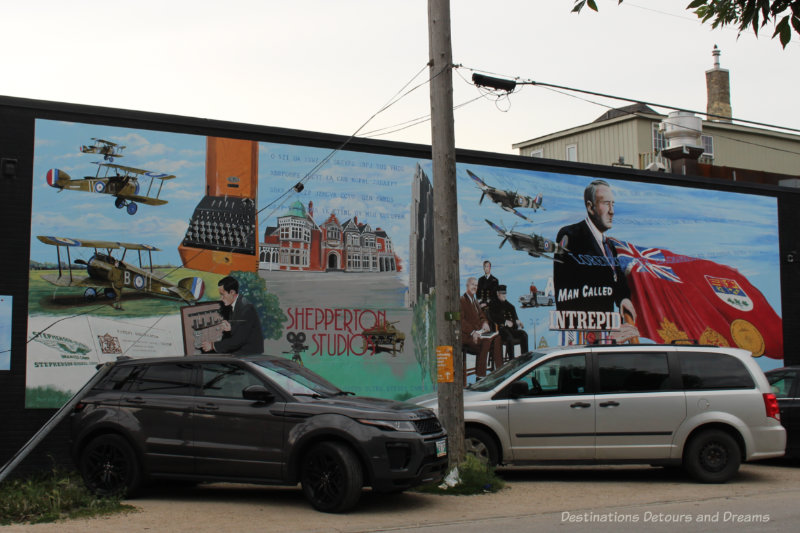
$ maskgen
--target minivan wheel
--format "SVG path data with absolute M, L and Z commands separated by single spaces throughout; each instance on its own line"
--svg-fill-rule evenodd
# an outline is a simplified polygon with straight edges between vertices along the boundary
M 95 494 L 102 496 L 131 496 L 140 486 L 142 477 L 141 470 L 137 456 L 133 449 L 127 441 L 119 435 L 108 434 L 97 437 L 88 443 L 80 453 L 78 467 L 88 489 Z
M 324 512 L 342 512 L 348 510 L 354 506 L 360 498 L 363 482 L 363 474 L 361 465 L 353 451 L 344 444 L 333 442 L 323 442 L 316 445 L 304 456 L 301 471 L 301 483 L 304 494 L 314 508 Z
M 705 430 L 693 437 L 687 446 L 684 453 L 684 467 L 691 477 L 702 483 L 723 483 L 729 481 L 738 472 L 741 460 L 740 447 L 734 438 L 724 431 L 718 430 Z
M 467 427 L 465 433 L 465 448 L 466 452 L 478 458 L 479 460 L 492 466 L 498 465 L 499 460 L 499 453 L 496 444 L 490 435 L 484 430 L 477 428 Z

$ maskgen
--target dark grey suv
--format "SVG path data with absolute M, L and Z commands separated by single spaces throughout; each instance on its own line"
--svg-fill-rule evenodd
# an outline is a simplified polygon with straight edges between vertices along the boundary
M 72 455 L 88 487 L 99 494 L 134 493 L 145 480 L 172 479 L 289 484 L 301 483 L 303 492 L 316 509 L 329 512 L 343 512 L 357 503 L 363 485 L 381 492 L 398 492 L 418 484 L 440 481 L 448 464 L 446 434 L 432 410 L 396 401 L 352 396 L 305 368 L 279 357 L 263 356 L 236 358 L 224 356 L 198 356 L 118 361 L 101 370 L 105 373 L 76 407 L 72 416 Z

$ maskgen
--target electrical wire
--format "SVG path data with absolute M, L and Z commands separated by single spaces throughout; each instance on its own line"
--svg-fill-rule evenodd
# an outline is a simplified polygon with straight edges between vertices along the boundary
M 410 120 L 374 130 L 362 133 L 362 137 L 373 138 L 398 132 L 423 123 L 430 121 L 432 115 L 428 114 Z M 453 106 L 454 111 L 485 97 L 481 95 L 479 96 Z
M 492 73 L 488 71 L 466 67 L 460 67 L 475 72 L 487 74 L 513 80 L 519 85 L 528 85 L 546 87 L 581 93 L 611 99 L 636 103 L 640 103 L 649 106 L 691 113 L 716 118 L 724 119 L 738 122 L 748 124 L 800 133 L 800 129 L 766 123 L 731 117 L 722 115 L 711 114 L 704 111 L 700 111 L 679 107 L 651 102 L 645 100 L 613 95 L 582 89 L 532 80 L 519 77 L 509 76 Z M 470 80 L 467 83 L 474 85 Z
M 477 72 L 505 78 L 512 79 L 517 82 L 517 87 L 521 85 L 531 85 L 545 88 L 563 95 L 568 96 L 597 105 L 622 112 L 637 115 L 637 113 L 628 111 L 564 92 L 568 91 L 635 103 L 661 108 L 718 118 L 759 126 L 800 133 L 800 129 L 793 128 L 724 116 L 662 104 L 612 95 L 581 89 L 530 80 L 524 80 L 520 77 L 506 76 L 483 70 L 463 67 L 473 72 Z M 733 141 L 776 151 L 800 155 L 800 152 L 780 148 L 735 138 L 723 134 L 715 133 L 716 137 L 728 139 Z M 476 85 L 472 82 L 465 80 L 469 85 Z M 684 128 L 689 130 L 692 128 Z
M 548 87 L 544 87 L 546 89 L 568 97 L 574 98 L 603 107 L 617 111 L 621 113 L 646 118 L 640 112 L 630 111 L 620 108 L 615 108 L 612 106 L 584 98 L 555 89 Z M 762 144 L 757 143 L 729 136 L 719 133 L 715 133 L 713 137 L 720 138 L 740 143 L 791 154 L 800 155 L 800 152 Z M 703 134 L 703 130 L 689 127 L 684 125 L 669 121 L 669 118 L 666 118 L 661 121 L 676 127 L 682 130 L 699 134 Z

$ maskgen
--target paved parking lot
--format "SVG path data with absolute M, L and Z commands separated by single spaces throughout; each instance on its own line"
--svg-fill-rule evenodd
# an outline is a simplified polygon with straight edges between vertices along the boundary
M 145 496 L 129 501 L 138 511 L 104 518 L 25 526 L 0 527 L 3 532 L 49 533 L 124 532 L 149 532 L 160 531 L 196 533 L 211 532 L 305 532 L 450 531 L 492 530 L 502 524 L 505 531 L 529 531 L 535 522 L 539 531 L 568 530 L 599 531 L 589 523 L 575 524 L 563 519 L 564 513 L 598 515 L 612 513 L 635 513 L 643 520 L 645 513 L 668 507 L 674 513 L 682 509 L 691 514 L 701 504 L 704 511 L 731 507 L 744 516 L 762 513 L 761 504 L 772 495 L 783 494 L 800 502 L 800 466 L 785 462 L 744 464 L 739 475 L 733 482 L 723 485 L 701 485 L 692 482 L 679 470 L 635 466 L 595 467 L 549 467 L 500 469 L 499 473 L 507 482 L 506 488 L 498 493 L 470 496 L 443 496 L 409 492 L 398 495 L 380 495 L 365 491 L 358 507 L 347 515 L 320 514 L 309 506 L 299 489 L 250 485 L 216 484 L 187 488 L 150 489 Z M 726 525 L 726 531 L 765 531 L 764 527 L 742 523 Z M 638 523 L 638 530 L 669 531 L 676 525 L 661 523 L 650 528 Z

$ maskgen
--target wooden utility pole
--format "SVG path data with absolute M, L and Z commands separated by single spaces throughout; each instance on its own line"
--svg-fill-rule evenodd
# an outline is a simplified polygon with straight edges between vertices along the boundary
M 452 381 L 438 383 L 439 416 L 449 435 L 450 466 L 460 463 L 464 457 L 463 375 L 463 359 L 461 353 L 460 327 L 458 217 L 453 107 L 451 32 L 449 0 L 428 0 L 429 28 L 430 82 L 434 208 L 435 299 L 437 338 L 437 346 L 450 347 L 453 361 L 453 371 L 450 375 Z

